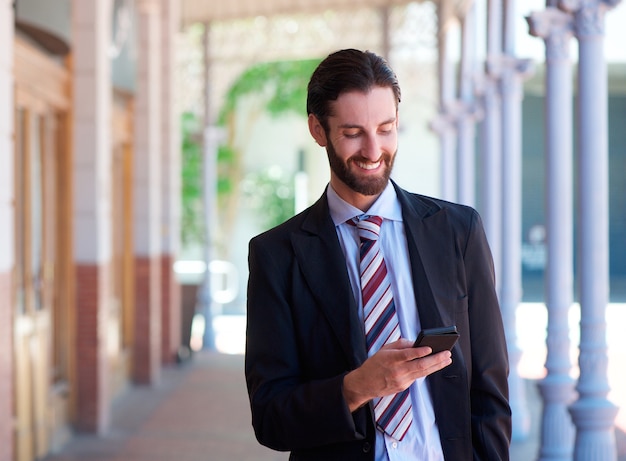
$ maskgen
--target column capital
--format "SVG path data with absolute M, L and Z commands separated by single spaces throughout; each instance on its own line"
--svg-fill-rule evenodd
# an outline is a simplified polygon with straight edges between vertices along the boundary
M 529 33 L 534 36 L 544 39 L 546 46 L 546 58 L 548 61 L 569 59 L 569 42 L 574 34 L 574 17 L 572 13 L 566 12 L 554 7 L 548 7 L 545 10 L 531 13 L 526 19 L 529 25 Z
M 545 39 L 558 35 L 563 35 L 569 37 L 573 35 L 574 29 L 574 21 L 572 13 L 553 7 L 548 7 L 544 10 L 530 13 L 526 18 L 529 28 L 529 33 L 533 36 Z
M 559 8 L 567 12 L 574 13 L 575 17 L 575 31 L 577 38 L 600 36 L 604 36 L 604 16 L 607 10 L 613 8 L 619 4 L 622 0 L 559 0 Z
M 535 69 L 534 63 L 532 59 L 524 58 L 517 58 L 517 57 L 504 54 L 499 54 L 487 58 L 486 69 L 481 82 L 478 77 L 476 87 L 480 92 L 480 87 L 486 85 L 490 81 L 496 82 L 501 79 L 504 75 L 514 73 L 524 78 L 533 74 Z
M 481 107 L 475 102 L 469 103 L 460 99 L 456 99 L 452 105 L 449 111 L 450 117 L 452 117 L 457 124 L 460 121 L 478 121 L 483 117 L 484 113 Z
M 440 111 L 429 123 L 429 129 L 437 134 L 441 134 L 451 129 L 456 129 L 456 127 L 460 121 L 476 121 L 482 118 L 484 114 L 484 112 L 478 103 L 468 103 L 460 99 L 455 99 L 447 104 L 445 108 Z
M 488 54 L 485 61 L 485 74 L 486 78 L 496 80 L 500 77 L 502 69 L 502 63 L 503 55 L 499 53 L 497 54 Z
M 532 76 L 535 72 L 535 66 L 533 60 L 525 58 L 518 58 L 511 56 L 503 55 L 500 66 L 501 66 L 501 77 L 499 81 L 501 93 L 503 95 L 517 93 L 520 97 L 522 93 L 521 82 Z
M 447 109 L 442 110 L 436 115 L 433 118 L 428 124 L 429 129 L 435 133 L 441 135 L 447 132 L 455 130 L 455 117 L 453 113 Z
M 522 77 L 526 77 L 532 75 L 535 69 L 534 60 L 527 58 L 519 58 L 507 55 L 503 55 L 501 61 L 500 68 L 501 66 L 501 72 L 511 72 L 518 75 Z

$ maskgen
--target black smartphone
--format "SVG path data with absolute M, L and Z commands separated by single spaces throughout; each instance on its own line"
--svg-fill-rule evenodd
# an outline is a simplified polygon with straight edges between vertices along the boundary
M 459 338 L 459 334 L 455 325 L 451 326 L 425 329 L 420 332 L 415 342 L 413 347 L 420 347 L 427 346 L 432 348 L 432 354 L 446 350 L 451 350 Z

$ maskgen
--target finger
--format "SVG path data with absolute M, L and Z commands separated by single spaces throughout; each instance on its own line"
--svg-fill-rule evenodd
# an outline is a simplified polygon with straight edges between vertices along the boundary
M 421 346 L 413 349 L 414 350 L 413 359 L 426 357 L 432 354 L 432 349 L 428 346 Z
M 423 358 L 432 354 L 432 349 L 428 346 L 422 346 L 418 347 L 412 347 L 403 349 L 398 351 L 398 360 L 403 361 L 414 361 L 412 360 Z
M 387 344 L 382 347 L 381 349 L 404 349 L 411 348 L 415 342 L 408 339 L 402 338 Z
M 420 373 L 425 373 L 424 376 L 429 375 L 444 368 L 448 366 L 452 363 L 451 354 L 449 351 L 444 351 L 436 354 L 432 354 L 426 357 L 421 358 L 416 360 L 419 364 L 421 366 L 421 370 L 416 370 L 416 372 Z

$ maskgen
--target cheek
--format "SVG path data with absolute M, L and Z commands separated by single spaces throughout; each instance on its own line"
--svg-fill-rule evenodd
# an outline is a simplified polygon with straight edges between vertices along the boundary
M 391 136 L 380 143 L 381 150 L 382 150 L 390 154 L 395 154 L 396 151 L 398 146 L 397 137 L 398 136 Z
M 358 153 L 361 147 L 359 140 L 353 140 L 345 138 L 336 141 L 332 144 L 335 150 L 336 156 L 345 160 L 349 158 Z

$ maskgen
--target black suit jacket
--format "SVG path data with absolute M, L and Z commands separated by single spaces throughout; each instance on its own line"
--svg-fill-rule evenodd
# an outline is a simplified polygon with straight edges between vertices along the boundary
M 375 431 L 371 403 L 351 414 L 342 397 L 343 375 L 363 364 L 367 357 L 362 323 L 359 318 L 343 255 L 324 194 L 314 205 L 285 223 L 252 239 L 249 246 L 249 264 L 247 334 L 245 369 L 255 434 L 260 443 L 276 450 L 290 451 L 293 460 L 372 460 L 374 456 Z M 492 259 L 479 215 L 471 208 L 406 192 L 395 185 L 402 208 L 419 316 L 423 328 L 456 324 L 461 338 L 454 348 L 450 366 L 428 377 L 445 460 L 508 460 L 511 424 L 508 396 L 508 358 L 500 311 L 495 291 Z

